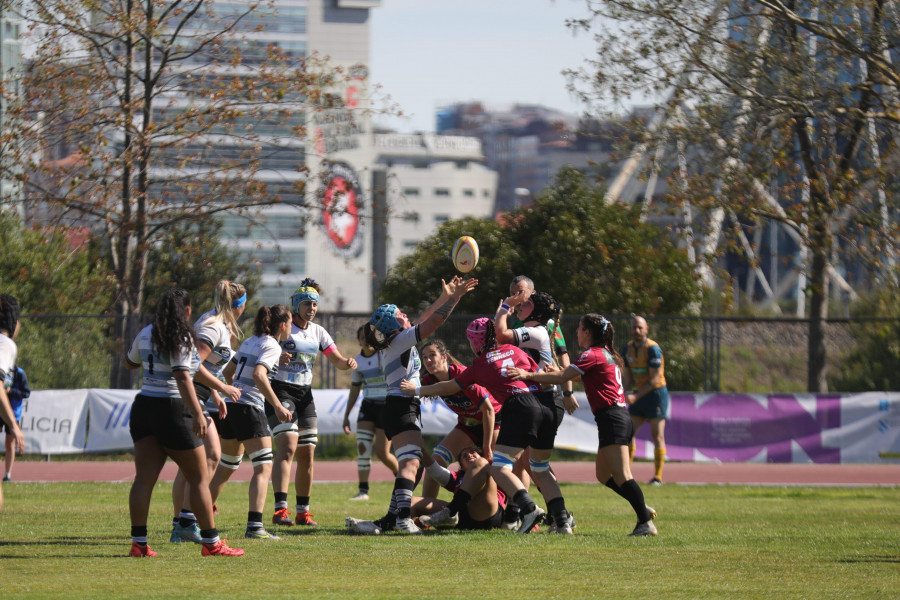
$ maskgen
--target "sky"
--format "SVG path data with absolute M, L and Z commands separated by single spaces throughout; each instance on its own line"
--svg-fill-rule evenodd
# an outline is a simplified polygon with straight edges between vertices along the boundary
M 587 16 L 585 0 L 381 0 L 381 5 L 371 10 L 371 81 L 382 86 L 381 95 L 387 94 L 409 118 L 375 117 L 374 124 L 390 127 L 400 132 L 435 131 L 435 110 L 440 106 L 458 102 L 481 101 L 489 106 L 517 103 L 538 104 L 579 115 L 585 108 L 567 92 L 562 69 L 582 67 L 595 48 L 589 34 L 582 32 L 575 36 L 565 25 L 566 19 Z

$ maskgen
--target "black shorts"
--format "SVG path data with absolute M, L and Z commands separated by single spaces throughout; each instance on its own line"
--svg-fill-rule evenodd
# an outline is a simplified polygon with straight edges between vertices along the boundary
M 219 411 L 212 411 L 210 416 L 216 427 L 219 437 L 226 439 L 236 439 L 236 436 L 228 423 L 227 418 L 221 418 Z M 238 405 L 233 402 L 227 402 L 226 405 L 227 410 L 226 414 L 230 412 L 232 407 Z
M 220 436 L 224 439 L 236 439 L 241 442 L 250 439 L 262 438 L 271 436 L 265 413 L 259 408 L 253 405 L 241 403 L 229 403 L 224 429 L 228 431 L 220 430 Z
M 473 425 L 466 425 L 458 422 L 454 429 L 458 430 L 467 436 L 472 441 L 474 445 L 480 448 L 484 439 L 484 431 L 483 424 Z
M 389 395 L 386 399 L 383 411 L 384 429 L 387 438 L 391 439 L 396 435 L 405 431 L 420 431 L 421 413 L 420 402 L 418 398 L 404 395 Z
M 153 397 L 138 393 L 132 406 L 129 425 L 131 436 L 134 443 L 153 435 L 164 448 L 175 450 L 190 450 L 201 446 L 204 442 L 192 431 L 193 417 L 181 397 L 174 398 L 168 397 Z
M 376 429 L 384 429 L 384 414 L 385 400 L 378 401 L 370 400 L 364 398 L 359 410 L 357 422 L 364 421 L 374 422 Z
M 554 398 L 554 392 L 547 391 L 534 393 L 524 392 L 512 395 L 505 401 L 503 409 L 503 420 L 496 444 L 515 448 L 523 448 L 530 447 L 537 450 L 549 450 L 553 448 L 557 431 L 566 410 Z
M 267 402 L 264 407 L 269 426 L 274 433 L 280 433 L 288 429 L 295 431 L 294 426 L 299 430 L 310 429 L 317 429 L 317 415 L 313 397 L 310 386 L 300 386 L 280 381 L 274 380 L 271 384 L 274 392 L 284 407 L 291 411 L 293 417 L 289 423 L 281 423 L 278 419 L 272 406 Z
M 629 445 L 634 435 L 634 424 L 626 407 L 612 406 L 611 407 L 598 409 L 594 414 L 595 420 L 597 424 L 599 441 L 598 448 L 602 448 L 612 445 Z
M 497 512 L 491 517 L 482 521 L 477 521 L 471 518 L 466 506 L 458 513 L 459 519 L 456 528 L 462 530 L 484 530 L 500 528 L 503 520 L 504 509 L 499 505 Z

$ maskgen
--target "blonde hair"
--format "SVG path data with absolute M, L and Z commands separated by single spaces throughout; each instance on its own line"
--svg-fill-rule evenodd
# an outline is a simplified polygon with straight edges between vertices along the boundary
M 210 318 L 213 320 L 224 322 L 232 336 L 232 344 L 234 345 L 244 337 L 243 331 L 239 325 L 235 314 L 234 301 L 243 297 L 246 293 L 246 288 L 241 284 L 224 280 L 220 280 L 217 284 L 215 292 L 215 314 Z

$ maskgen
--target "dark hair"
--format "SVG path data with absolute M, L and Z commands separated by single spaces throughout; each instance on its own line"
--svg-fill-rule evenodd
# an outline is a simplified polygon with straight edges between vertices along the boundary
M 542 325 L 546 325 L 551 318 L 558 322 L 563 307 L 549 294 L 545 292 L 536 292 L 532 293 L 529 299 L 533 304 L 533 308 L 531 313 L 526 319 L 536 321 Z
M 273 305 L 271 306 L 262 306 L 258 311 L 254 323 L 254 335 L 258 336 L 267 335 L 275 335 L 280 324 L 291 319 L 291 311 L 285 305 Z
M 188 292 L 179 288 L 170 288 L 163 295 L 158 302 L 156 310 L 155 319 L 151 333 L 151 343 L 161 354 L 171 358 L 185 351 L 189 351 L 194 345 L 196 339 L 193 327 L 188 320 L 187 310 L 191 305 L 191 299 Z
M 320 285 L 314 279 L 310 278 L 306 278 L 300 283 L 299 287 L 307 287 L 315 289 L 321 296 L 323 294 L 322 289 Z
M 496 346 L 496 333 L 494 324 L 492 320 L 488 318 L 486 325 L 485 341 L 483 346 L 477 351 L 479 356 Z
M 440 355 L 447 357 L 448 363 L 456 365 L 460 365 L 463 363 L 450 354 L 445 342 L 440 339 L 431 339 L 421 347 L 420 352 L 419 350 L 420 355 L 424 353 L 425 347 L 434 346 Z
M 581 322 L 582 327 L 591 335 L 591 346 L 605 348 L 612 354 L 620 368 L 624 368 L 624 361 L 617 351 L 614 346 L 614 328 L 611 322 L 601 315 L 594 313 L 582 315 Z
M 396 332 L 388 336 L 379 331 L 370 323 L 366 323 L 364 326 L 366 344 L 378 351 L 386 349 L 388 347 Z
M 7 294 L 2 294 L 0 297 L 0 330 L 6 330 L 10 337 L 15 333 L 16 326 L 19 320 L 20 314 L 20 308 L 17 297 Z

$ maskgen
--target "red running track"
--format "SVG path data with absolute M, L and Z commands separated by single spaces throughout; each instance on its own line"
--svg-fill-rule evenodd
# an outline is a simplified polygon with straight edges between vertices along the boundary
M 684 463 L 675 462 L 665 464 L 664 483 L 697 484 L 803 485 L 866 486 L 900 486 L 900 465 L 854 465 L 725 463 Z M 60 461 L 52 462 L 16 461 L 11 478 L 15 482 L 95 481 L 127 482 L 133 480 L 134 472 L 133 463 L 125 461 Z M 315 465 L 315 481 L 357 482 L 356 461 L 317 461 Z M 562 482 L 594 482 L 594 464 L 590 462 L 560 462 L 553 462 L 553 469 Z M 653 464 L 648 462 L 637 462 L 633 467 L 634 476 L 640 482 L 648 482 L 653 475 Z M 372 466 L 370 481 L 389 481 L 393 479 L 389 470 L 379 463 Z M 253 470 L 246 459 L 231 481 L 248 481 Z M 176 466 L 169 460 L 160 479 L 172 482 L 176 473 Z

